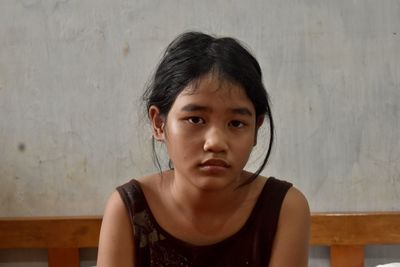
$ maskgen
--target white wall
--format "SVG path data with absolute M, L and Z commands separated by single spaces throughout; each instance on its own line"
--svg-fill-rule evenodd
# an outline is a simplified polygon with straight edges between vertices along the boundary
M 150 135 L 139 98 L 147 81 L 167 44 L 178 34 L 186 30 L 198 30 L 235 37 L 247 43 L 262 65 L 266 84 L 271 95 L 276 124 L 277 141 L 271 161 L 264 173 L 291 181 L 307 195 L 312 211 L 384 211 L 399 210 L 400 186 L 400 0 L 375 1 L 369 0 L 308 1 L 266 0 L 252 1 L 228 0 L 210 1 L 80 0 L 1 0 L 0 5 L 0 216 L 78 215 L 101 214 L 107 197 L 118 184 L 156 170 L 151 160 Z M 320 266 L 318 258 L 321 253 L 316 252 L 312 254 L 314 266 Z M 370 252 L 371 257 L 377 257 L 375 252 Z M 262 143 L 257 151 L 263 151 Z

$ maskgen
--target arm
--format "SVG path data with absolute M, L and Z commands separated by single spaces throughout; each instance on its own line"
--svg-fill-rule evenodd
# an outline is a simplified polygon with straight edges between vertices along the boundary
M 118 192 L 116 190 L 110 197 L 107 203 L 103 218 L 100 235 L 97 264 L 98 267 L 109 267 L 114 266 L 125 267 L 130 267 L 134 266 L 134 248 L 133 233 L 127 211 L 121 198 Z
M 310 232 L 310 213 L 307 201 L 303 194 L 295 188 L 292 187 L 288 192 L 283 202 L 278 223 L 277 233 L 276 234 L 272 251 L 269 267 L 291 267 L 293 266 L 304 267 L 308 266 L 309 230 Z

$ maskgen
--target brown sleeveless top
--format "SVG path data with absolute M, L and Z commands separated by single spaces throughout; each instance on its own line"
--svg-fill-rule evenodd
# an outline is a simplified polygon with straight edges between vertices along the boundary
M 133 180 L 117 188 L 126 207 L 130 217 L 134 235 L 136 266 L 141 267 L 172 267 L 176 266 L 183 267 L 199 267 L 260 266 L 268 266 L 282 203 L 287 192 L 292 185 L 287 182 L 270 177 L 266 182 L 249 217 L 242 228 L 236 233 L 222 241 L 215 244 L 204 246 L 196 246 L 175 238 L 163 229 L 156 221 L 151 211 L 138 181 Z

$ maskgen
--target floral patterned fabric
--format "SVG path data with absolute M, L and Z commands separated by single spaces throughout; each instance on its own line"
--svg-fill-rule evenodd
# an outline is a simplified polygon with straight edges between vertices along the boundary
M 245 266 L 268 266 L 282 202 L 291 184 L 271 177 L 267 180 L 249 217 L 243 227 L 237 232 L 223 241 L 207 246 L 196 246 L 178 239 L 166 232 L 156 221 L 148 205 L 144 194 L 141 189 L 139 181 L 133 180 L 117 188 L 128 211 L 133 229 L 135 244 L 136 266 L 143 267 L 169 267 L 178 266 L 182 267 Z

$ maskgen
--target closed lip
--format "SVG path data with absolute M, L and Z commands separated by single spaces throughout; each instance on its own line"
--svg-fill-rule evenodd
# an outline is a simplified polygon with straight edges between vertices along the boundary
M 229 165 L 226 161 L 219 159 L 209 159 L 205 161 L 204 161 L 200 164 L 202 167 L 211 166 L 221 167 L 228 168 L 229 166 Z

